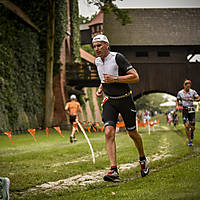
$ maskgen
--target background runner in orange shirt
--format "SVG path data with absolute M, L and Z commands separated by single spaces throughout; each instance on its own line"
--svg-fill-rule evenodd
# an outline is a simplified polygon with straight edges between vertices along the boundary
M 75 143 L 76 142 L 76 138 L 75 133 L 77 129 L 78 132 L 78 128 L 77 124 L 76 119 L 78 119 L 78 113 L 81 112 L 81 107 L 79 102 L 77 102 L 76 94 L 75 96 L 74 94 L 70 96 L 70 100 L 72 101 L 66 103 L 65 110 L 66 110 L 68 115 L 69 115 L 71 126 L 72 124 L 72 132 L 70 138 L 70 142 L 73 143 L 73 139 Z

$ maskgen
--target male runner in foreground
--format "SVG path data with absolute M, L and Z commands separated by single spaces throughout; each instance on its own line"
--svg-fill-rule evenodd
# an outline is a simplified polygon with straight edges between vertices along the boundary
M 176 105 L 176 110 L 180 109 L 179 108 L 179 103 L 181 100 L 183 108 L 182 114 L 183 122 L 185 126 L 185 130 L 189 141 L 188 146 L 192 146 L 193 145 L 192 141 L 194 137 L 195 123 L 195 108 L 193 104 L 193 101 L 199 101 L 200 99 L 200 98 L 196 91 L 192 89 L 191 88 L 191 81 L 189 80 L 185 80 L 184 84 L 184 88 L 178 92 L 177 96 Z
M 130 89 L 127 83 L 135 83 L 139 81 L 139 77 L 136 71 L 126 59 L 122 54 L 118 53 L 110 52 L 109 47 L 109 41 L 105 35 L 98 35 L 93 38 L 93 47 L 96 54 L 96 58 L 95 62 L 101 82 L 96 94 L 98 98 L 104 94 L 102 119 L 105 127 L 105 131 L 106 147 L 110 163 L 111 170 L 108 174 L 104 176 L 104 181 L 119 181 L 119 175 L 117 167 L 116 158 L 116 150 L 115 135 L 116 125 L 119 113 L 120 113 L 125 123 L 126 128 L 131 138 L 134 142 L 138 151 L 139 155 L 140 162 L 141 168 L 141 173 L 142 177 L 146 176 L 149 172 L 148 163 L 144 153 L 142 139 L 140 135 L 136 129 L 136 109 L 133 101 L 132 100 Z

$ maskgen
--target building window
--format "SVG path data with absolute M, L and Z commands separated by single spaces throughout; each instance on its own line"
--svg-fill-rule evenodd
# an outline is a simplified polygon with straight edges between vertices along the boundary
M 99 32 L 97 31 L 98 27 L 98 26 L 99 25 L 95 25 L 95 33 Z
M 158 51 L 158 55 L 157 53 L 158 57 L 169 57 L 170 56 L 170 52 L 164 51 Z
M 144 51 L 145 52 L 136 52 L 136 57 L 148 57 L 148 52 Z

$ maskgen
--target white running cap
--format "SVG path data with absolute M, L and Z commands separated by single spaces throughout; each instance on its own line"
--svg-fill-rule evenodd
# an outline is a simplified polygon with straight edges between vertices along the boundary
M 71 100 L 76 99 L 76 95 L 72 94 L 70 97 Z
M 109 42 L 106 36 L 104 35 L 98 34 L 100 35 L 97 35 L 93 38 L 92 43 L 97 42 L 103 42 L 101 41 L 108 43 L 109 43 Z

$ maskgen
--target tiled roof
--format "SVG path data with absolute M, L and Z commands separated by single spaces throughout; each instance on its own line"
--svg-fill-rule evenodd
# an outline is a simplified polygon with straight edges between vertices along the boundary
M 80 54 L 81 58 L 93 64 L 94 64 L 95 60 L 95 57 L 81 48 L 80 49 Z
M 127 11 L 131 17 L 134 23 L 123 26 L 117 21 L 114 15 L 104 15 L 104 34 L 107 35 L 111 45 L 174 45 L 200 45 L 200 8 L 161 8 L 157 9 L 127 9 Z
M 91 26 L 97 24 L 103 24 L 104 16 L 104 15 L 103 11 L 100 11 L 97 15 L 88 25 L 89 26 Z

